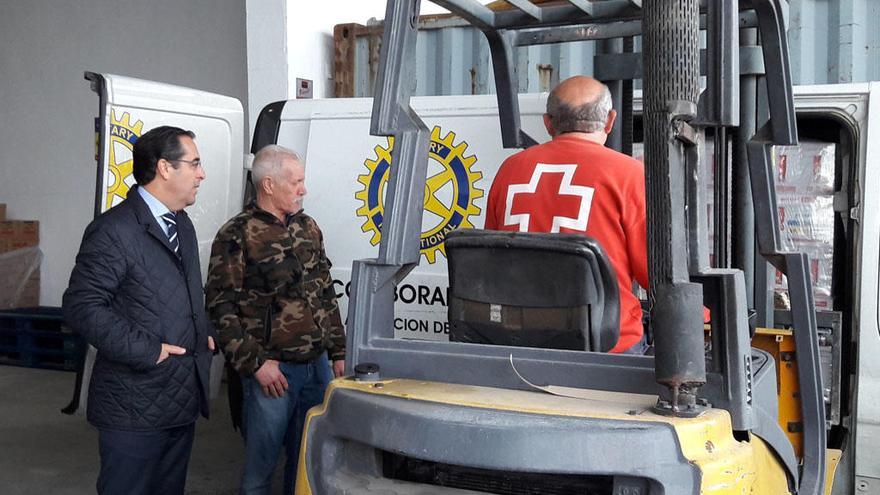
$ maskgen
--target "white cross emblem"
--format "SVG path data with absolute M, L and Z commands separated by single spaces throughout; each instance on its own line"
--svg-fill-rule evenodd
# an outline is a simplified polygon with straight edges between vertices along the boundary
M 586 231 L 593 196 L 595 189 L 590 187 L 573 185 L 571 181 L 578 165 L 572 164 L 551 165 L 537 163 L 529 182 L 525 184 L 513 184 L 508 187 L 504 220 L 505 225 L 519 224 L 519 231 L 524 232 L 529 231 L 530 213 L 512 214 L 512 208 L 515 196 L 521 193 L 535 193 L 543 173 L 562 173 L 563 175 L 558 192 L 560 196 L 581 196 L 577 217 L 558 215 L 553 216 L 551 232 L 558 233 L 562 227 L 579 231 Z M 553 205 L 543 205 L 551 210 Z

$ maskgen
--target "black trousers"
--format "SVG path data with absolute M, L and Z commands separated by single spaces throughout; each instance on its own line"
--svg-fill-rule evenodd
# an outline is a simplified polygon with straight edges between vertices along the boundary
M 99 447 L 101 467 L 97 485 L 97 492 L 102 495 L 125 495 L 184 494 L 188 463 L 193 443 L 195 422 L 188 425 L 160 430 L 143 432 L 114 430 L 99 428 Z

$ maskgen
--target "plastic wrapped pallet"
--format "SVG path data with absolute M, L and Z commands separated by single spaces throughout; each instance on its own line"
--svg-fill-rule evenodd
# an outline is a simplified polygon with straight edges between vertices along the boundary
M 815 305 L 819 309 L 833 309 L 832 293 L 834 230 L 834 211 L 833 204 L 835 169 L 835 144 L 813 141 L 801 141 L 798 146 L 775 147 L 774 151 L 777 197 L 779 211 L 781 240 L 785 249 L 805 252 L 810 260 L 810 271 L 813 284 Z M 777 273 L 776 282 L 777 300 L 782 308 L 786 308 L 787 294 L 787 281 L 781 273 Z
M 835 144 L 813 141 L 803 141 L 797 146 L 775 147 L 773 155 L 782 248 L 786 250 L 805 252 L 809 257 L 816 307 L 820 309 L 831 309 L 833 305 L 831 290 L 833 271 L 834 216 L 833 203 L 835 168 Z M 705 193 L 702 199 L 707 218 L 711 257 L 714 221 L 713 189 L 714 185 L 714 143 L 709 137 L 704 144 L 704 167 Z M 775 288 L 778 306 L 785 308 L 788 300 L 786 278 L 777 272 Z M 643 147 L 641 143 L 633 143 L 633 157 L 643 161 Z
M 6 309 L 37 306 L 39 295 L 39 269 L 42 258 L 42 253 L 38 247 L 30 247 L 0 254 L 0 309 Z M 36 291 L 34 291 L 34 280 L 36 280 Z
M 34 247 L 39 245 L 39 222 L 30 220 L 26 221 L 20 220 L 2 220 L 0 223 L 0 253 L 4 253 L 15 250 L 30 247 Z
M 39 222 L 35 221 L 9 220 L 1 220 L 0 225 L 0 260 L 5 260 L 0 263 L 0 309 L 39 306 L 40 286 L 40 257 L 36 259 L 36 266 L 30 266 L 30 261 L 21 261 L 33 259 L 29 253 L 39 252 Z M 23 268 L 27 268 L 29 275 L 24 279 L 20 279 L 17 274 Z

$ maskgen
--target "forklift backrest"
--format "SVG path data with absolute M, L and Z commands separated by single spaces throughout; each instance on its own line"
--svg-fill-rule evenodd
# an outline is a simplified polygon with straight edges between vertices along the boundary
M 575 234 L 524 233 L 463 229 L 448 233 L 446 240 L 450 289 L 448 310 L 451 341 L 487 344 L 595 351 L 609 351 L 619 339 L 619 296 L 617 279 L 605 252 L 594 239 Z

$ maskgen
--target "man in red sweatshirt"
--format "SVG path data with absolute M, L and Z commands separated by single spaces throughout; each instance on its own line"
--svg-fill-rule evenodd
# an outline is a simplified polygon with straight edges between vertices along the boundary
M 562 82 L 552 90 L 548 98 L 544 124 L 553 140 L 519 152 L 505 160 L 494 180 L 488 198 L 485 229 L 508 231 L 580 233 L 594 238 L 603 246 L 616 272 L 620 291 L 620 338 L 611 352 L 643 354 L 647 347 L 643 338 L 642 313 L 639 301 L 632 291 L 633 279 L 647 289 L 646 218 L 644 167 L 640 161 L 603 146 L 616 118 L 609 89 L 599 81 L 585 76 L 575 76 Z

